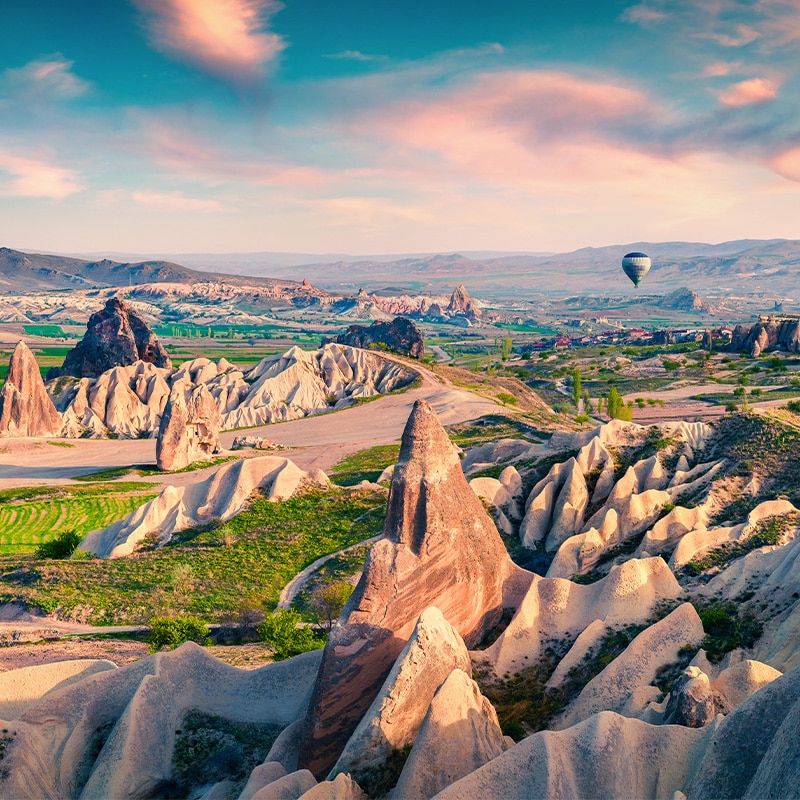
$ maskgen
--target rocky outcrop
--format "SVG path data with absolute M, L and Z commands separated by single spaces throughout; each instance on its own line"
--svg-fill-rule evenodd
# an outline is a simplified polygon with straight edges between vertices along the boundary
M 778 319 L 770 317 L 760 319 L 757 323 L 750 327 L 743 325 L 737 325 L 732 333 L 731 342 L 727 349 L 733 352 L 748 352 L 751 357 L 756 357 L 765 351 L 779 348 L 793 352 L 800 352 L 800 320 L 794 319 Z
M 466 672 L 457 669 L 451 672 L 434 696 L 394 792 L 394 796 L 406 800 L 427 800 L 446 787 L 500 755 L 506 748 L 495 710 L 489 701 L 482 695 L 478 686 Z
M 377 696 L 353 733 L 331 772 L 331 776 L 350 772 L 357 780 L 360 772 L 373 770 L 392 753 L 414 743 L 435 692 L 452 670 L 459 669 L 471 674 L 471 661 L 463 641 L 437 608 L 431 607 L 423 611 L 408 642 L 398 657 Z
M 144 538 L 153 536 L 161 546 L 167 543 L 175 532 L 216 519 L 226 520 L 238 513 L 255 490 L 259 489 L 266 494 L 269 500 L 286 500 L 305 482 L 328 485 L 327 476 L 320 471 L 305 472 L 286 458 L 265 456 L 246 459 L 223 465 L 209 477 L 189 485 L 164 487 L 158 496 L 149 501 L 121 520 L 104 529 L 89 532 L 81 544 L 81 549 L 101 557 L 117 557 L 130 554 Z
M 672 687 L 664 714 L 664 723 L 681 725 L 693 728 L 703 727 L 714 719 L 716 709 L 710 679 L 702 670 L 695 666 L 689 666 L 675 682 Z
M 559 578 L 543 578 L 536 576 L 508 626 L 495 643 L 481 653 L 498 675 L 519 671 L 537 660 L 549 641 L 574 638 L 598 619 L 609 627 L 645 622 L 659 601 L 680 597 L 682 589 L 662 558 L 639 559 L 633 559 L 612 568 L 606 577 L 592 584 L 582 585 Z M 580 636 L 575 642 L 575 647 L 587 646 L 586 642 L 579 643 Z
M 481 311 L 476 307 L 466 289 L 465 284 L 459 284 L 453 292 L 446 310 L 449 315 L 462 315 L 472 320 L 476 319 L 481 316 Z
M 514 605 L 532 577 L 512 564 L 492 521 L 464 478 L 458 455 L 427 401 L 417 400 L 403 434 L 400 455 L 391 483 L 383 539 L 372 546 L 360 581 L 328 639 L 309 717 L 306 737 L 299 762 L 319 777 L 326 775 L 382 685 L 412 631 L 421 610 L 434 604 L 470 647 L 499 621 L 503 607 Z
M 650 701 L 655 701 L 659 694 L 658 688 L 650 685 L 660 667 L 676 662 L 679 650 L 686 645 L 699 645 L 704 633 L 701 620 L 691 603 L 684 603 L 663 619 L 642 631 L 620 655 L 586 685 L 555 726 L 562 729 L 575 724 L 601 711 L 610 710 L 630 716 L 638 716 Z
M 0 435 L 28 437 L 51 436 L 59 434 L 63 425 L 62 419 L 46 391 L 37 362 L 31 351 L 23 341 L 19 341 L 12 354 L 5 383 L 0 393 Z
M 190 711 L 219 716 L 233 722 L 282 728 L 303 716 L 321 653 L 316 651 L 250 671 L 240 670 L 222 663 L 191 642 L 172 652 L 156 654 L 118 669 L 110 669 L 46 695 L 11 724 L 2 723 L 14 743 L 6 749 L 0 781 L 1 798 L 81 798 L 92 800 L 162 796 L 172 775 L 172 758 L 186 713 Z
M 411 369 L 367 351 L 330 343 L 317 351 L 310 352 L 294 347 L 282 354 L 263 359 L 245 373 L 223 358 L 216 363 L 206 358 L 198 358 L 183 364 L 173 371 L 140 361 L 130 366 L 112 368 L 95 379 L 85 378 L 65 383 L 65 378 L 48 383 L 57 407 L 64 417 L 66 434 L 72 437 L 114 435 L 131 438 L 156 434 L 161 416 L 173 386 L 183 382 L 186 390 L 205 385 L 219 410 L 221 430 L 267 424 L 345 408 L 360 398 L 376 396 L 409 385 L 417 375 Z
M 156 445 L 156 464 L 159 469 L 165 471 L 182 469 L 199 460 L 210 460 L 222 450 L 219 438 L 220 424 L 219 411 L 212 395 L 204 384 L 192 388 L 180 382 L 173 386 L 160 420 Z
M 140 360 L 162 368 L 170 368 L 171 364 L 167 352 L 144 320 L 129 304 L 116 296 L 107 301 L 105 308 L 90 316 L 84 338 L 68 353 L 58 374 L 80 377 L 96 377 L 115 366 L 128 366 Z
M 697 293 L 685 287 L 681 287 L 670 294 L 663 297 L 658 303 L 659 307 L 692 312 L 711 312 L 712 309 L 709 303 L 701 298 Z
M 335 337 L 323 340 L 322 346 L 332 342 L 365 349 L 373 347 L 385 349 L 415 358 L 420 359 L 424 356 L 424 343 L 422 335 L 418 327 L 409 319 L 402 317 L 398 317 L 390 322 L 377 321 L 368 327 L 357 325 L 350 325 L 346 332 Z

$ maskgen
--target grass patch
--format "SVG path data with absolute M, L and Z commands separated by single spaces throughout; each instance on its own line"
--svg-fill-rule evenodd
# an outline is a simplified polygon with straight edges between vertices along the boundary
M 273 608 L 283 587 L 292 577 L 317 558 L 357 543 L 382 531 L 385 493 L 311 490 L 284 502 L 269 502 L 262 496 L 256 497 L 245 511 L 223 523 L 216 522 L 183 533 L 180 541 L 166 547 L 141 550 L 127 557 L 110 560 L 92 559 L 60 561 L 38 561 L 31 557 L 0 557 L 0 602 L 18 600 L 70 618 L 81 618 L 93 624 L 140 624 L 155 616 L 189 613 L 207 622 L 223 622 L 248 602 Z
M 123 483 L 109 486 L 103 484 L 86 486 L 27 487 L 0 491 L 0 554 L 30 553 L 43 545 L 52 543 L 67 531 L 75 530 L 80 540 L 91 530 L 101 529 L 124 517 L 156 495 L 147 491 L 153 485 L 148 483 Z
M 537 442 L 543 440 L 541 434 L 535 426 L 520 418 L 497 414 L 487 415 L 471 421 L 448 426 L 447 431 L 451 441 L 459 447 L 466 448 L 505 438 L 517 438 L 526 439 L 532 442 Z
M 755 549 L 765 546 L 773 546 L 779 544 L 789 528 L 797 524 L 797 514 L 770 517 L 758 523 L 751 534 L 745 538 L 732 542 L 727 542 L 688 562 L 684 568 L 686 574 L 695 577 L 712 568 L 720 568 L 733 560 L 742 556 Z
M 237 796 L 253 769 L 264 761 L 272 745 L 283 728 L 279 725 L 264 723 L 242 723 L 200 711 L 194 710 L 186 713 L 176 733 L 173 755 L 170 786 L 159 786 L 156 796 L 167 797 L 187 797 L 198 787 L 224 780 L 229 780 L 236 784 L 236 790 L 231 796 Z
M 713 663 L 719 662 L 725 654 L 739 647 L 751 648 L 762 635 L 763 626 L 750 609 L 743 608 L 734 601 L 724 602 L 716 598 L 706 603 L 694 603 L 702 622 L 706 635 L 701 645 L 706 652 L 709 660 Z
M 386 467 L 396 463 L 399 457 L 400 445 L 395 444 L 377 446 L 360 451 L 341 460 L 332 468 L 331 475 L 333 482 L 343 486 L 353 486 L 364 480 L 375 482 Z

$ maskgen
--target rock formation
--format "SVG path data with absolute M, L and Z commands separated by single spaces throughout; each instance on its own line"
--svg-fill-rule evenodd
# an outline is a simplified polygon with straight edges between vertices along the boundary
M 360 581 L 328 639 L 307 724 L 306 737 L 300 752 L 300 764 L 321 778 L 332 767 L 345 744 L 380 689 L 393 663 L 409 638 L 421 610 L 434 604 L 470 647 L 499 621 L 503 606 L 513 606 L 532 576 L 512 564 L 490 517 L 463 477 L 458 455 L 427 401 L 417 400 L 403 434 L 400 455 L 391 483 L 383 539 L 372 546 Z
M 344 334 L 323 340 L 322 345 L 332 342 L 365 349 L 372 347 L 384 347 L 388 350 L 419 359 L 424 356 L 424 343 L 422 335 L 418 327 L 411 320 L 404 317 L 398 317 L 390 322 L 377 321 L 368 327 L 357 325 L 351 325 Z
M 58 374 L 80 377 L 96 377 L 115 366 L 128 366 L 139 360 L 153 364 L 157 367 L 167 368 L 171 366 L 167 352 L 141 316 L 119 297 L 111 297 L 104 308 L 90 316 L 84 338 L 68 353 Z
M 481 313 L 474 304 L 463 283 L 458 285 L 452 294 L 446 310 L 449 314 L 460 314 L 472 320 L 480 317 Z
M 266 456 L 236 461 L 222 466 L 210 476 L 195 483 L 181 486 L 167 485 L 158 495 L 124 518 L 104 529 L 89 532 L 81 544 L 81 548 L 100 557 L 117 557 L 130 554 L 141 540 L 149 536 L 155 536 L 160 544 L 166 544 L 175 532 L 216 519 L 225 520 L 239 512 L 253 492 L 259 487 L 271 501 L 288 499 L 305 482 L 328 485 L 327 475 L 317 470 L 307 473 L 285 458 Z
M 216 363 L 206 358 L 198 358 L 183 364 L 176 370 L 161 369 L 142 361 L 126 367 L 116 367 L 93 379 L 50 381 L 49 388 L 55 395 L 56 408 L 64 415 L 66 434 L 72 437 L 114 435 L 131 438 L 155 434 L 172 387 L 183 381 L 187 390 L 202 385 L 208 389 L 219 411 L 221 430 L 256 426 L 344 408 L 352 404 L 358 398 L 375 396 L 408 385 L 417 377 L 412 370 L 372 352 L 330 343 L 316 352 L 307 352 L 295 346 L 281 355 L 266 357 L 245 373 L 223 358 Z
M 466 672 L 456 669 L 451 672 L 434 696 L 393 795 L 406 800 L 427 800 L 446 787 L 502 754 L 506 747 L 495 710 Z
M 733 352 L 748 352 L 751 357 L 756 357 L 765 351 L 779 348 L 794 352 L 800 352 L 800 320 L 794 319 L 778 319 L 770 317 L 760 318 L 757 323 L 750 327 L 743 325 L 737 325 L 732 333 L 731 342 L 727 349 Z
M 220 424 L 220 415 L 213 397 L 205 385 L 201 384 L 194 388 L 187 387 L 183 382 L 178 382 L 173 387 L 161 417 L 156 444 L 156 462 L 158 469 L 166 471 L 182 469 L 199 460 L 209 460 L 222 449 L 219 438 Z
M 699 729 L 709 723 L 715 717 L 715 704 L 710 680 L 706 674 L 696 666 L 689 666 L 673 684 L 664 714 L 664 724 L 676 724 Z
M 173 755 L 186 713 L 193 712 L 216 715 L 224 719 L 281 729 L 303 716 L 320 657 L 319 651 L 306 653 L 288 662 L 273 663 L 256 670 L 243 671 L 222 663 L 191 642 L 172 652 L 159 653 L 117 669 L 108 669 L 46 694 L 17 718 L 3 722 L 5 750 L 0 778 L 0 798 L 80 798 L 95 800 L 165 796 L 173 771 Z
M 37 362 L 31 351 L 23 341 L 19 341 L 12 354 L 5 383 L 0 393 L 0 435 L 31 437 L 58 435 L 62 428 L 63 421 L 46 391 Z
M 452 671 L 458 669 L 471 675 L 471 661 L 463 641 L 437 608 L 429 607 L 421 614 L 410 638 L 395 662 L 380 691 L 350 738 L 330 774 L 349 773 L 358 778 L 359 773 L 374 769 L 391 754 L 413 744 L 436 691 Z

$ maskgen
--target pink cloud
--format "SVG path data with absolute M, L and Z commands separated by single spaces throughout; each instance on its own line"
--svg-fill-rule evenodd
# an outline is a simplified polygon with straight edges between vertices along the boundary
M 770 163 L 771 168 L 783 177 L 796 182 L 800 182 L 800 144 L 787 150 L 773 157 Z
M 721 46 L 731 48 L 745 46 L 757 40 L 762 35 L 759 31 L 753 27 L 743 24 L 735 26 L 732 33 L 716 32 L 703 32 L 694 34 L 694 38 L 704 39 L 712 41 Z
M 133 192 L 131 196 L 135 202 L 150 207 L 170 211 L 198 211 L 219 212 L 225 210 L 224 206 L 216 200 L 210 199 L 202 199 L 186 197 L 179 192 L 160 193 L 154 192 Z
M 740 69 L 742 65 L 741 62 L 731 62 L 720 61 L 709 64 L 705 67 L 702 73 L 703 77 L 710 78 L 727 76 Z
M 734 84 L 718 95 L 720 102 L 731 107 L 740 107 L 767 102 L 775 99 L 777 95 L 778 85 L 774 80 L 763 78 L 754 78 Z
M 7 196 L 53 199 L 62 199 L 80 191 L 83 187 L 74 171 L 60 166 L 45 158 L 23 154 L 0 148 L 0 172 L 5 172 L 10 179 L 1 183 L 0 194 Z
M 263 29 L 266 21 L 282 7 L 276 0 L 132 0 L 143 13 L 152 43 L 159 51 L 176 57 L 210 73 L 231 79 L 252 80 L 263 75 L 266 64 L 277 56 L 285 48 L 285 42 L 279 35 Z

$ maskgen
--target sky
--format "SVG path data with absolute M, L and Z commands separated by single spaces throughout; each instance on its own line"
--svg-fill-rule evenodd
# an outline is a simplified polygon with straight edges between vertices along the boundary
M 485 250 L 568 251 L 582 247 L 644 241 L 720 241 L 743 238 L 800 238 L 800 0 L 644 0 L 638 3 L 597 0 L 282 0 L 0 0 L 0 246 L 59 252 L 214 253 L 254 251 L 363 254 Z

